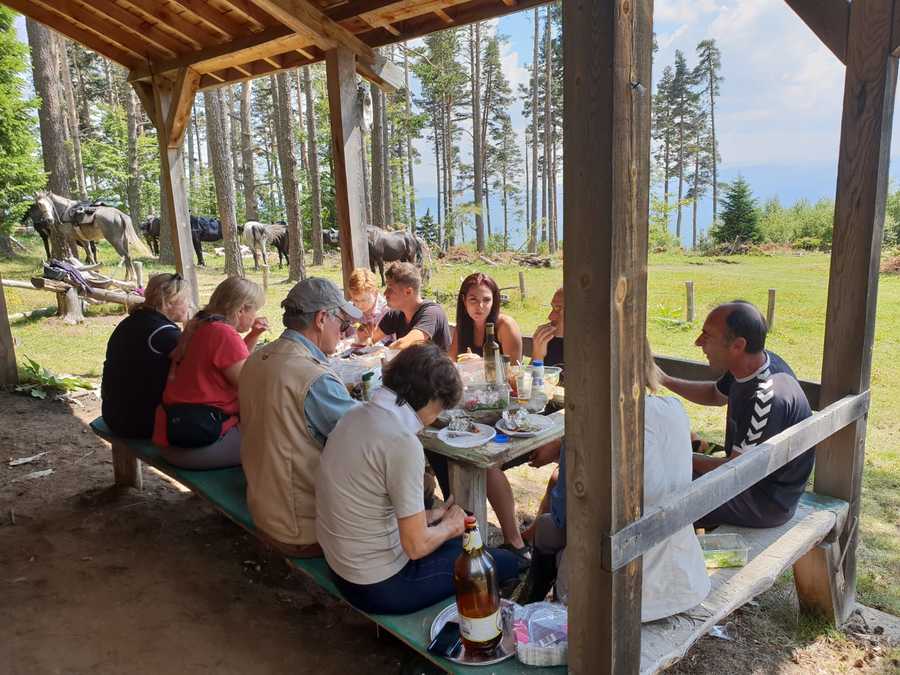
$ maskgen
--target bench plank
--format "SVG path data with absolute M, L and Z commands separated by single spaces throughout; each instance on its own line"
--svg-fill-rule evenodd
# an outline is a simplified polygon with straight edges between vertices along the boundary
M 100 416 L 91 423 L 91 430 L 123 451 L 129 451 L 135 458 L 145 462 L 189 488 L 238 525 L 255 536 L 257 532 L 246 503 L 246 478 L 241 467 L 200 471 L 184 469 L 171 465 L 162 458 L 158 448 L 146 439 L 122 439 L 116 438 Z M 449 598 L 430 607 L 409 615 L 382 615 L 361 613 L 445 671 L 462 675 L 487 675 L 485 668 L 463 667 L 427 653 L 429 629 L 436 615 L 454 600 Z M 331 577 L 324 558 L 287 558 L 289 564 L 306 575 L 319 586 L 336 598 L 343 600 Z M 490 672 L 499 675 L 562 675 L 564 668 L 538 668 L 526 666 L 514 658 L 490 668 Z
M 740 534 L 751 547 L 749 563 L 743 567 L 710 570 L 711 592 L 701 604 L 687 612 L 643 625 L 641 645 L 641 674 L 656 673 L 674 664 L 684 656 L 692 645 L 719 621 L 773 585 L 779 576 L 844 522 L 849 506 L 843 501 L 807 492 L 801 499 L 794 518 L 780 527 L 758 530 L 728 526 L 717 528 L 716 533 L 736 532 Z

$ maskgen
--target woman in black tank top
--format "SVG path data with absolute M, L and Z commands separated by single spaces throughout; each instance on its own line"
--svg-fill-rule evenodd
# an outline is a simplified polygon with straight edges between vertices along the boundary
M 485 337 L 485 327 L 487 323 L 495 323 L 495 335 L 502 352 L 513 363 L 522 360 L 522 339 L 520 329 L 513 318 L 500 312 L 500 296 L 498 284 L 490 277 L 482 273 L 473 273 L 463 280 L 458 296 L 456 318 L 456 327 L 449 351 L 451 358 L 456 360 L 458 356 L 469 352 L 482 356 Z

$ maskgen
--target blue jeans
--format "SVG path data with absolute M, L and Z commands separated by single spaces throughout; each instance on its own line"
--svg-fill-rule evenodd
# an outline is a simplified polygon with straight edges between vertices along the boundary
M 455 594 L 453 579 L 454 562 L 462 552 L 462 537 L 446 542 L 430 554 L 418 560 L 411 560 L 395 575 L 383 581 L 365 585 L 356 584 L 345 580 L 332 571 L 332 577 L 346 600 L 364 612 L 380 614 L 409 614 L 430 606 Z M 518 575 L 518 561 L 515 555 L 506 550 L 488 549 L 495 562 L 500 584 Z

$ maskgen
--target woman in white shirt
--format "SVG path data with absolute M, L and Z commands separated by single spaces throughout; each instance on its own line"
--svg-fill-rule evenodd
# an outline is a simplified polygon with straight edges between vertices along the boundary
M 414 612 L 454 595 L 453 564 L 462 551 L 461 537 L 466 513 L 449 498 L 441 509 L 425 510 L 423 500 L 424 451 L 416 433 L 435 420 L 442 410 L 455 406 L 462 393 L 462 385 L 454 364 L 437 345 L 421 344 L 406 348 L 385 367 L 382 387 L 376 390 L 371 401 L 346 413 L 329 436 L 322 455 L 316 487 L 316 535 L 338 588 L 350 603 L 369 613 L 404 614 Z M 492 550 L 501 583 L 517 575 L 517 558 L 506 550 Z

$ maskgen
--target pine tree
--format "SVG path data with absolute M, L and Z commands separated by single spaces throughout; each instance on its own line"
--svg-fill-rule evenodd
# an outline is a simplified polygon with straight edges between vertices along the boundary
M 688 67 L 683 54 L 679 49 L 675 51 L 675 64 L 670 93 L 672 105 L 672 122 L 675 127 L 676 143 L 675 169 L 678 180 L 678 205 L 676 223 L 676 237 L 681 241 L 682 211 L 681 207 L 685 194 L 685 178 L 690 165 L 689 147 L 693 136 L 693 125 L 697 119 L 697 108 L 699 97 L 694 90 L 693 73 Z
M 34 140 L 34 114 L 39 102 L 24 97 L 25 83 L 23 75 L 27 68 L 27 47 L 18 41 L 14 25 L 15 14 L 4 7 L 0 7 L 0 238 L 8 224 L 14 223 L 12 209 L 34 191 L 42 187 L 45 179 L 36 152 L 36 144 Z
M 652 102 L 652 137 L 655 144 L 653 155 L 657 171 L 661 175 L 663 187 L 663 209 L 668 212 L 670 182 L 675 172 L 674 156 L 677 138 L 675 126 L 672 122 L 672 99 L 671 92 L 674 73 L 671 66 L 665 66 Z
M 718 196 L 717 169 L 719 159 L 715 122 L 715 100 L 720 94 L 719 87 L 723 79 L 719 74 L 721 67 L 721 54 L 713 39 L 701 41 L 697 46 L 697 54 L 699 61 L 695 69 L 695 79 L 703 88 L 702 92 L 706 98 L 710 132 L 704 150 L 709 158 L 707 162 L 711 167 L 711 182 L 713 197 L 713 224 L 716 220 Z
M 721 220 L 712 230 L 713 239 L 718 243 L 725 244 L 737 244 L 758 243 L 762 239 L 759 223 L 759 214 L 749 185 L 740 175 L 730 186 L 723 200 L 723 208 Z

